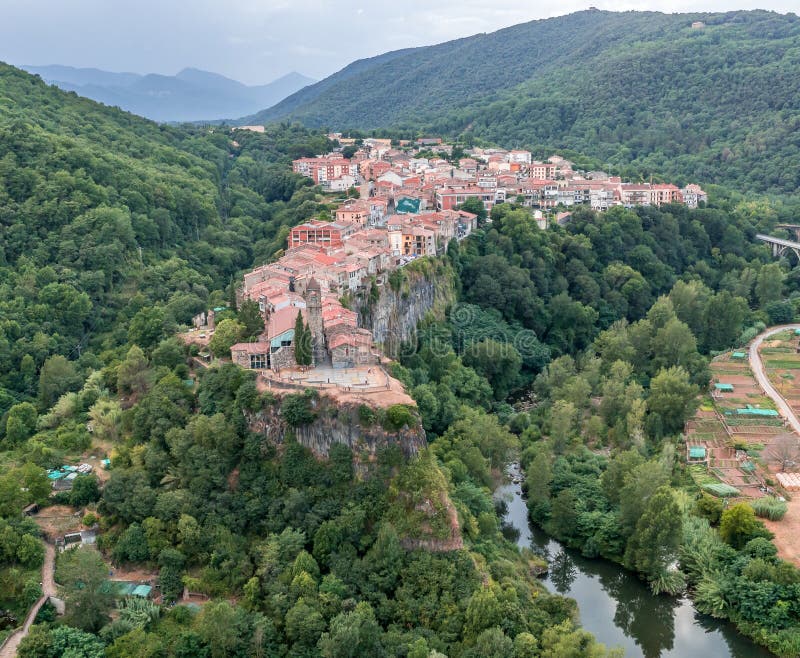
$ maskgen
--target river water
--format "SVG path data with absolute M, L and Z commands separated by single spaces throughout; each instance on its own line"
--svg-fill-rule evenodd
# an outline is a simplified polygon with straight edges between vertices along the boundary
M 688 598 L 656 596 L 633 574 L 607 560 L 586 558 L 549 537 L 536 527 L 529 524 L 527 508 L 519 485 L 510 484 L 499 488 L 496 495 L 506 500 L 507 510 L 504 521 L 510 527 L 519 546 L 528 547 L 548 560 L 550 567 L 548 575 L 542 581 L 549 591 L 573 598 L 578 602 L 581 626 L 594 634 L 597 639 L 609 647 L 623 647 L 626 656 L 650 658 L 768 658 L 773 655 L 738 633 L 732 625 L 699 613 Z

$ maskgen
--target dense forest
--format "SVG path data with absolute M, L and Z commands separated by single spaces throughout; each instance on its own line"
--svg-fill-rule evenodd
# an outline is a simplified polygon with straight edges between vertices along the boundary
M 444 323 L 432 322 L 421 328 L 417 345 L 397 369 L 415 395 L 427 428 L 443 435 L 432 443 L 434 452 L 462 422 L 458 404 L 488 408 L 518 436 L 531 519 L 551 534 L 590 557 L 603 556 L 639 573 L 657 595 L 690 591 L 700 612 L 735 622 L 739 629 L 779 655 L 792 656 L 800 652 L 800 569 L 777 558 L 770 534 L 747 503 L 729 507 L 696 487 L 679 458 L 680 434 L 709 381 L 708 356 L 746 343 L 766 325 L 794 320 L 797 315 L 797 267 L 774 262 L 751 237 L 756 230 L 769 229 L 772 222 L 746 205 L 720 200 L 717 206 L 690 211 L 681 206 L 660 209 L 616 210 L 600 215 L 578 210 L 566 228 L 533 229 L 525 211 L 507 204 L 493 209 L 491 227 L 449 254 L 460 276 L 462 302 Z M 471 369 L 490 384 L 482 388 L 460 371 Z M 446 461 L 455 474 L 465 465 Z
M 388 428 L 422 423 L 430 446 L 408 461 L 397 448 L 385 448 L 371 461 L 341 445 L 322 461 L 296 441 L 293 428 L 339 412 L 310 392 L 278 397 L 258 390 L 252 375 L 228 362 L 195 373 L 173 331 L 205 307 L 227 304 L 240 271 L 276 256 L 291 225 L 328 210 L 330 199 L 288 170 L 289 159 L 326 149 L 325 137 L 296 125 L 274 125 L 262 134 L 162 127 L 58 91 L 8 66 L 0 69 L 0 239 L 2 266 L 0 314 L 0 593 L 0 607 L 19 618 L 39 594 L 40 527 L 21 514 L 28 503 L 68 505 L 99 530 L 97 546 L 65 551 L 57 560 L 56 577 L 68 606 L 65 618 L 46 605 L 20 648 L 20 656 L 361 656 L 510 658 L 614 655 L 576 625 L 575 602 L 548 593 L 534 576 L 543 561 L 506 539 L 493 492 L 510 460 L 522 460 L 532 520 L 586 554 L 622 562 L 665 596 L 687 589 L 706 613 L 725 618 L 781 656 L 800 652 L 800 576 L 794 567 L 778 560 L 768 534 L 747 504 L 725 510 L 690 484 L 676 455 L 682 423 L 692 414 L 713 353 L 746 343 L 762 326 L 796 317 L 800 271 L 792 261 L 775 261 L 753 235 L 787 218 L 785 207 L 717 190 L 711 204 L 696 210 L 675 206 L 595 213 L 576 209 L 568 226 L 539 230 L 526 210 L 504 203 L 467 241 L 449 248 L 442 271 L 453 272 L 459 300 L 444 317 L 425 319 L 393 368 L 419 406 L 398 416 L 362 407 L 358 422 Z M 109 451 L 112 466 L 106 478 L 84 475 L 52 501 L 45 471 L 86 453 L 90 448 Z M 164 605 L 112 596 L 108 567 L 155 571 Z M 278 414 L 288 425 L 279 443 L 253 431 L 249 419 L 264 413 Z M 202 606 L 174 605 L 184 588 L 209 597 Z M 222 316 L 249 325 L 251 309 L 230 307 Z
M 490 487 L 517 445 L 513 433 L 487 413 L 480 436 L 470 427 L 452 429 L 450 452 L 426 452 L 409 464 L 396 449 L 383 451 L 366 479 L 349 449 L 337 449 L 322 463 L 287 435 L 280 448 L 250 430 L 244 415 L 275 407 L 290 425 L 311 422 L 317 401 L 301 394 L 278 399 L 258 393 L 251 378 L 233 365 L 211 369 L 191 388 L 186 352 L 172 336 L 176 327 L 207 307 L 227 304 L 240 271 L 270 259 L 282 249 L 289 226 L 330 209 L 329 200 L 288 169 L 289 159 L 329 149 L 326 139 L 297 126 L 279 126 L 260 134 L 163 127 L 50 88 L 32 77 L 5 65 L 0 71 L 0 196 L 2 264 L 0 422 L 1 606 L 7 619 L 20 618 L 41 592 L 39 570 L 44 554 L 38 526 L 21 514 L 28 503 L 66 505 L 82 512 L 84 526 L 99 525 L 98 549 L 82 548 L 59 555 L 55 575 L 67 604 L 67 617 L 57 618 L 48 604 L 19 650 L 22 656 L 174 656 L 329 655 L 466 656 L 607 655 L 588 634 L 576 627 L 574 602 L 548 594 L 529 572 L 540 559 L 522 555 L 502 537 Z M 122 598 L 115 610 L 108 565 L 154 569 L 165 604 L 177 599 L 185 586 L 213 599 L 199 611 Z M 71 490 L 52 497 L 45 470 L 84 456 L 90 449 L 110 452 L 112 471 L 107 483 L 93 474 L 78 476 Z M 421 531 L 413 507 L 429 496 L 437 502 L 428 533 L 451 532 L 450 515 L 456 513 L 465 548 L 436 553 L 412 548 Z M 470 469 L 455 482 L 440 462 L 463 449 L 471 454 Z M 378 418 L 366 407 L 360 414 L 363 423 L 417 423 L 407 412 Z M 220 315 L 248 324 L 245 308 Z
M 667 176 L 682 184 L 694 180 L 725 184 L 760 193 L 794 194 L 800 182 L 796 166 L 800 86 L 796 53 L 800 40 L 800 20 L 794 15 L 759 11 L 716 14 L 668 14 L 593 10 L 527 23 L 434 46 L 403 51 L 356 63 L 248 120 L 269 121 L 291 117 L 310 125 L 336 129 L 404 129 L 409 136 L 430 132 L 475 141 L 485 140 L 509 148 L 529 148 L 543 158 L 555 151 L 569 150 L 589 155 L 631 177 Z M 691 29 L 693 21 L 703 21 L 705 28 Z

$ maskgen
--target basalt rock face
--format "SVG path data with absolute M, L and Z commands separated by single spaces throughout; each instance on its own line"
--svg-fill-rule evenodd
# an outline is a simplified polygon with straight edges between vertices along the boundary
M 423 259 L 396 271 L 398 275 L 390 277 L 390 281 L 379 287 L 379 293 L 376 300 L 371 304 L 361 304 L 359 311 L 359 324 L 372 331 L 374 343 L 382 345 L 384 354 L 390 357 L 397 357 L 402 344 L 412 340 L 418 324 L 429 312 L 442 319 L 447 307 L 455 301 L 454 273 L 445 259 Z
M 298 443 L 309 449 L 320 458 L 327 458 L 332 445 L 339 443 L 349 446 L 360 463 L 364 464 L 372 460 L 380 449 L 394 445 L 399 446 L 406 458 L 415 455 L 427 445 L 425 432 L 420 425 L 411 429 L 406 427 L 396 432 L 389 432 L 378 424 L 364 425 L 359 418 L 359 407 L 350 405 L 338 405 L 334 402 L 321 397 L 315 404 L 316 417 L 311 423 L 291 428 L 280 413 L 277 406 L 250 416 L 250 426 L 253 431 L 262 434 L 266 440 L 274 444 L 282 444 L 286 439 L 288 434 L 293 434 Z

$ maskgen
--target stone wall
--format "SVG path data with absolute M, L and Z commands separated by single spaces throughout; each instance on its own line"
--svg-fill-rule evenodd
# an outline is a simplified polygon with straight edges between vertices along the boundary
M 280 369 L 294 367 L 296 363 L 293 346 L 283 346 L 270 354 L 270 361 L 272 369 Z

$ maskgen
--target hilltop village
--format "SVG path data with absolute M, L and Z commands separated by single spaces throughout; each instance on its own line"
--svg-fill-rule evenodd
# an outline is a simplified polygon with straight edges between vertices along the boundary
M 600 171 L 578 172 L 568 160 L 553 155 L 548 162 L 536 162 L 529 151 L 474 148 L 454 162 L 452 146 L 435 137 L 399 143 L 395 149 L 389 139 L 366 139 L 358 145 L 336 133 L 328 135 L 338 146 L 332 153 L 293 161 L 293 171 L 309 178 L 328 192 L 345 192 L 358 187 L 361 198 L 346 198 L 332 214 L 331 221 L 312 219 L 290 229 L 285 254 L 278 260 L 245 274 L 239 297 L 257 302 L 264 319 L 266 329 L 256 342 L 235 343 L 231 349 L 231 360 L 245 368 L 259 370 L 273 380 L 286 379 L 279 373 L 297 368 L 294 340 L 299 317 L 309 330 L 314 378 L 305 367 L 289 373 L 290 382 L 367 387 L 382 385 L 375 378 L 381 359 L 370 331 L 360 326 L 359 314 L 342 303 L 360 294 L 376 294 L 389 282 L 390 274 L 420 257 L 442 255 L 451 240 L 462 240 L 478 227 L 479 215 L 508 200 L 531 209 L 540 226 L 546 226 L 545 212 L 562 222 L 568 220 L 569 212 L 553 213 L 580 204 L 601 212 L 615 205 L 629 206 L 683 203 L 693 208 L 708 197 L 697 184 L 680 189 L 672 184 L 632 184 Z M 337 371 L 355 368 L 359 373 L 344 381 Z M 389 389 L 392 379 L 385 375 L 385 386 Z
M 476 148 L 464 150 L 442 142 L 441 138 L 422 138 L 413 142 L 400 140 L 395 147 L 390 139 L 364 139 L 355 151 L 355 140 L 344 138 L 337 132 L 327 136 L 342 145 L 338 150 L 322 156 L 295 160 L 292 167 L 295 172 L 312 178 L 315 183 L 332 192 L 342 192 L 354 186 L 366 184 L 369 197 L 394 202 L 398 212 L 440 211 L 453 209 L 469 200 L 479 200 L 488 211 L 496 204 L 509 201 L 538 210 L 550 211 L 557 208 L 584 205 L 601 212 L 618 205 L 627 207 L 683 203 L 692 208 L 707 200 L 707 194 L 696 183 L 680 188 L 673 184 L 631 183 L 602 171 L 577 171 L 569 160 L 553 154 L 546 163 L 534 160 L 530 151 L 493 148 Z M 352 150 L 352 157 L 346 159 L 344 149 Z M 455 157 L 461 151 L 465 157 Z

